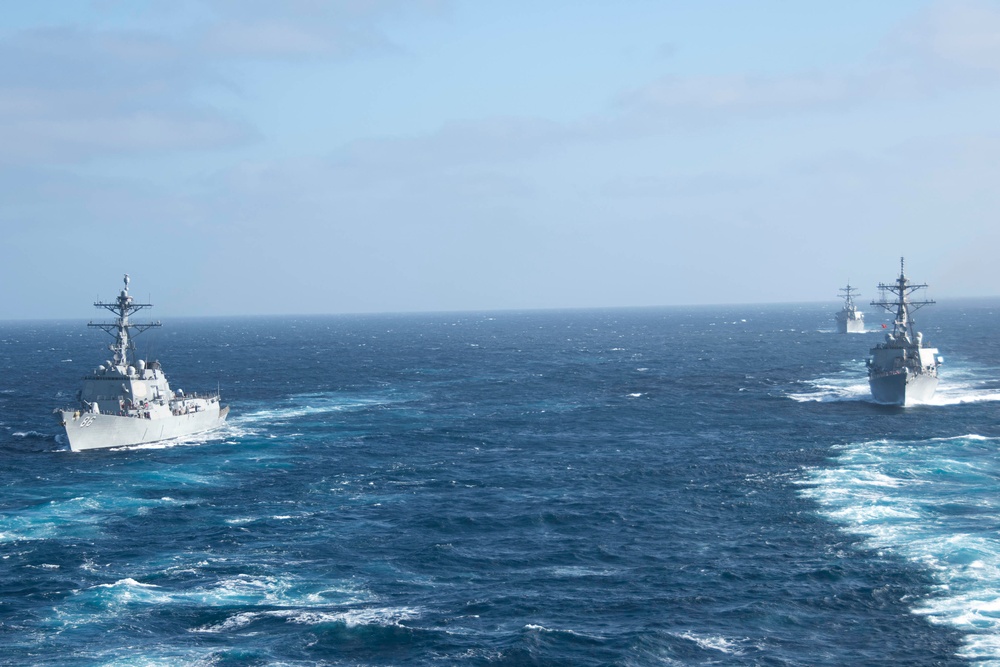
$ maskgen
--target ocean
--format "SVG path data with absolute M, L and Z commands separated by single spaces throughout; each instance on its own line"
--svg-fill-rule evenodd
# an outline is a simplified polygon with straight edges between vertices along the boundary
M 946 359 L 933 403 L 904 409 L 870 403 L 863 360 L 881 334 L 835 335 L 834 304 L 561 311 L 169 320 L 136 339 L 141 356 L 160 360 L 173 387 L 193 391 L 220 388 L 232 414 L 225 429 L 192 440 L 116 450 L 69 453 L 51 412 L 70 403 L 84 374 L 104 362 L 106 338 L 80 321 L 0 322 L 0 664 L 56 666 L 573 665 L 1000 665 L 1000 340 L 995 334 L 1000 300 L 962 300 L 917 312 L 918 327 Z

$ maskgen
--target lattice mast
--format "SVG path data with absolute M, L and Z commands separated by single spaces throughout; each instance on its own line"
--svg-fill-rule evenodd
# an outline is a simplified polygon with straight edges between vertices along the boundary
M 928 284 L 911 284 L 905 276 L 905 270 L 904 258 L 900 257 L 900 275 L 893 284 L 879 283 L 878 287 L 881 297 L 879 301 L 872 301 L 871 305 L 880 307 L 891 313 L 895 312 L 893 332 L 893 337 L 910 343 L 914 342 L 911 333 L 915 325 L 911 313 L 927 305 L 932 305 L 937 303 L 933 300 L 913 301 L 908 297 L 918 290 L 927 288 Z M 887 297 L 887 291 L 895 296 L 890 302 Z
M 148 329 L 161 326 L 160 321 L 140 324 L 130 322 L 130 316 L 143 309 L 153 307 L 150 303 L 136 303 L 128 293 L 129 275 L 124 274 L 124 288 L 114 303 L 95 302 L 94 307 L 104 308 L 116 315 L 116 321 L 105 323 L 88 323 L 89 327 L 100 328 L 114 338 L 115 342 L 108 346 L 114 354 L 114 362 L 116 366 L 127 367 L 129 363 L 130 353 L 134 353 L 135 349 L 133 338 Z M 135 334 L 130 337 L 130 330 L 135 330 Z
M 848 282 L 847 286 L 838 290 L 840 292 L 839 296 L 845 299 L 845 309 L 854 309 L 855 306 L 853 298 L 855 296 L 860 296 L 860 291 L 856 288 L 852 287 Z

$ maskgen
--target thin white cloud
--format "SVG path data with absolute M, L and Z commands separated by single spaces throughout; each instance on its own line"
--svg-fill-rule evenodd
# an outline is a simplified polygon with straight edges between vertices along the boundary
M 345 28 L 338 26 L 325 27 L 307 26 L 284 20 L 264 21 L 236 21 L 219 24 L 207 31 L 203 38 L 202 50 L 213 55 L 231 57 L 276 58 L 321 57 L 348 57 L 363 53 L 392 52 L 397 48 L 380 33 L 366 28 Z
M 74 29 L 47 29 L 22 33 L 0 44 L 0 146 L 0 162 L 8 164 L 69 163 L 93 158 L 163 151 L 215 149 L 244 143 L 254 138 L 254 131 L 237 119 L 230 118 L 194 101 L 197 91 L 217 83 L 179 45 L 161 37 L 133 32 L 97 32 Z
M 149 6 L 146 27 L 107 29 L 53 26 L 18 32 L 0 38 L 0 156 L 0 164 L 66 164 L 100 158 L 192 150 L 214 150 L 241 146 L 258 139 L 257 130 L 238 117 L 206 104 L 204 92 L 240 90 L 232 65 L 237 59 L 282 60 L 308 58 L 339 59 L 397 49 L 380 28 L 380 22 L 402 15 L 436 15 L 447 7 L 440 1 L 406 2 L 402 0 L 349 0 L 342 2 L 295 0 L 279 3 L 250 0 L 212 0 L 188 3 L 171 1 Z M 194 20 L 185 30 L 158 30 L 154 20 L 170 6 Z
M 4 147 L 0 162 L 29 162 L 69 163 L 98 157 L 132 155 L 153 152 L 188 150 L 200 150 L 232 146 L 244 142 L 250 135 L 250 131 L 227 119 L 208 114 L 182 113 L 167 114 L 140 111 L 124 114 L 107 113 L 95 118 L 67 117 L 40 119 L 23 119 L 0 123 L 0 142 Z
M 619 104 L 625 114 L 646 119 L 657 117 L 703 123 L 738 117 L 804 112 L 838 111 L 891 101 L 925 99 L 950 91 L 998 85 L 1000 70 L 1000 6 L 978 2 L 947 2 L 933 5 L 902 26 L 862 65 L 850 70 L 810 71 L 768 76 L 747 74 L 720 76 L 666 76 L 620 95 Z
M 380 23 L 390 17 L 409 14 L 438 15 L 446 9 L 444 0 L 405 1 L 401 0 L 350 0 L 338 2 L 328 2 L 321 0 L 294 0 L 279 3 L 255 0 L 211 0 L 207 4 L 215 13 L 215 20 L 200 39 L 200 48 L 204 53 L 216 56 L 258 58 L 348 58 L 360 55 L 399 52 L 399 48 L 380 27 Z
M 952 1 L 937 3 L 900 29 L 888 47 L 896 52 L 925 61 L 937 61 L 975 69 L 985 69 L 1000 73 L 1000 8 L 997 4 L 978 1 Z

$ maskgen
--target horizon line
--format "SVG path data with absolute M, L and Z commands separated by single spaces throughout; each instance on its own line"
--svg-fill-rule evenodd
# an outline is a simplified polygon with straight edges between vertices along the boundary
M 837 303 L 839 298 L 820 301 L 731 302 L 724 303 L 635 305 L 619 306 L 570 306 L 478 309 L 391 311 L 373 311 L 274 313 L 207 315 L 167 315 L 174 319 L 273 318 L 344 317 L 364 317 L 432 315 L 545 313 L 546 312 L 578 312 L 589 311 L 674 309 L 720 307 L 761 307 L 815 305 L 825 305 Z M 59 317 L 29 317 L 25 318 L 0 318 L 0 323 L 55 322 L 89 320 L 94 322 L 93 318 Z M 1000 299 L 1000 295 L 972 296 L 949 297 L 947 301 L 966 301 Z M 938 301 L 935 305 L 941 305 Z

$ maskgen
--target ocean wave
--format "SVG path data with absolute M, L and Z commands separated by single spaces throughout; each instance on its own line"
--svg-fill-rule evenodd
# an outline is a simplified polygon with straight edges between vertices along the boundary
M 197 627 L 189 631 L 199 633 L 216 633 L 229 632 L 242 629 L 258 621 L 268 619 L 281 619 L 289 623 L 314 626 L 319 625 L 340 624 L 350 628 L 368 626 L 388 627 L 401 625 L 405 621 L 420 618 L 419 609 L 408 607 L 391 608 L 387 607 L 367 607 L 340 611 L 307 609 L 292 610 L 288 609 L 242 612 L 229 617 L 220 623 Z
M 95 658 L 89 658 L 98 667 L 176 667 L 180 665 L 187 667 L 214 667 L 220 664 L 220 656 L 217 650 L 211 650 L 206 653 L 204 649 L 181 648 L 169 646 L 143 646 L 138 653 L 135 648 L 131 647 L 123 651 L 124 655 L 107 655 L 118 651 L 105 653 Z
M 259 576 L 242 574 L 190 589 L 173 589 L 163 585 L 148 584 L 131 577 L 124 578 L 110 584 L 100 584 L 93 589 L 109 589 L 115 591 L 119 602 L 149 602 L 161 605 L 193 605 L 203 607 L 244 607 L 262 606 L 300 610 L 315 607 L 324 607 L 332 604 L 353 605 L 369 601 L 370 596 L 363 590 L 352 584 L 318 587 L 314 583 L 287 576 Z
M 534 632 L 554 634 L 563 634 L 598 641 L 606 639 L 601 636 L 579 632 L 571 629 L 559 628 L 550 628 L 537 624 L 526 624 L 523 629 Z
M 742 644 L 747 640 L 736 640 L 725 637 L 721 635 L 715 635 L 697 634 L 691 631 L 682 633 L 671 633 L 676 637 L 695 643 L 700 649 L 719 652 L 732 655 L 743 655 L 745 650 Z
M 544 568 L 554 576 L 575 578 L 576 577 L 600 577 L 611 576 L 621 572 L 615 568 L 598 568 L 582 566 L 555 566 L 548 568 Z
M 157 606 L 168 603 L 170 599 L 169 593 L 157 585 L 140 582 L 133 578 L 127 577 L 111 583 L 101 584 L 93 586 L 89 595 L 84 596 L 89 602 L 92 612 L 102 608 L 107 613 L 116 615 L 121 607 L 137 604 Z M 92 614 L 82 613 L 76 616 L 74 625 L 98 624 L 105 621 L 104 614 L 99 612 Z
M 50 440 L 54 440 L 56 439 L 54 435 L 50 433 L 45 433 L 33 430 L 27 431 L 19 431 L 11 433 L 12 438 L 13 437 L 29 439 Z
M 113 583 L 96 585 L 95 588 L 107 588 L 111 589 L 118 588 L 129 588 L 131 587 L 153 589 L 160 587 L 152 584 L 146 584 L 129 577 L 117 581 Z
M 75 595 L 59 607 L 47 622 L 51 625 L 68 629 L 102 625 L 140 613 L 143 608 L 225 609 L 230 610 L 223 622 L 191 628 L 191 632 L 215 633 L 236 630 L 264 618 L 281 619 L 289 623 L 308 625 L 339 623 L 352 627 L 356 625 L 392 625 L 417 616 L 416 610 L 408 608 L 395 609 L 358 606 L 371 603 L 371 596 L 350 583 L 339 586 L 321 586 L 293 577 L 239 575 L 194 588 L 174 587 L 178 573 L 187 571 L 176 566 L 170 568 L 171 578 L 159 577 L 154 584 L 144 579 L 149 575 L 126 576 L 113 581 L 93 585 L 86 589 L 75 591 Z M 204 572 L 195 567 L 198 576 L 204 576 Z M 97 571 L 92 565 L 88 571 Z
M 0 514 L 0 543 L 28 540 L 41 540 L 68 537 L 90 536 L 99 532 L 106 517 L 110 515 L 119 516 L 130 513 L 143 514 L 153 507 L 176 503 L 169 498 L 152 499 L 104 494 L 92 494 L 66 499 L 55 500 L 10 514 Z

